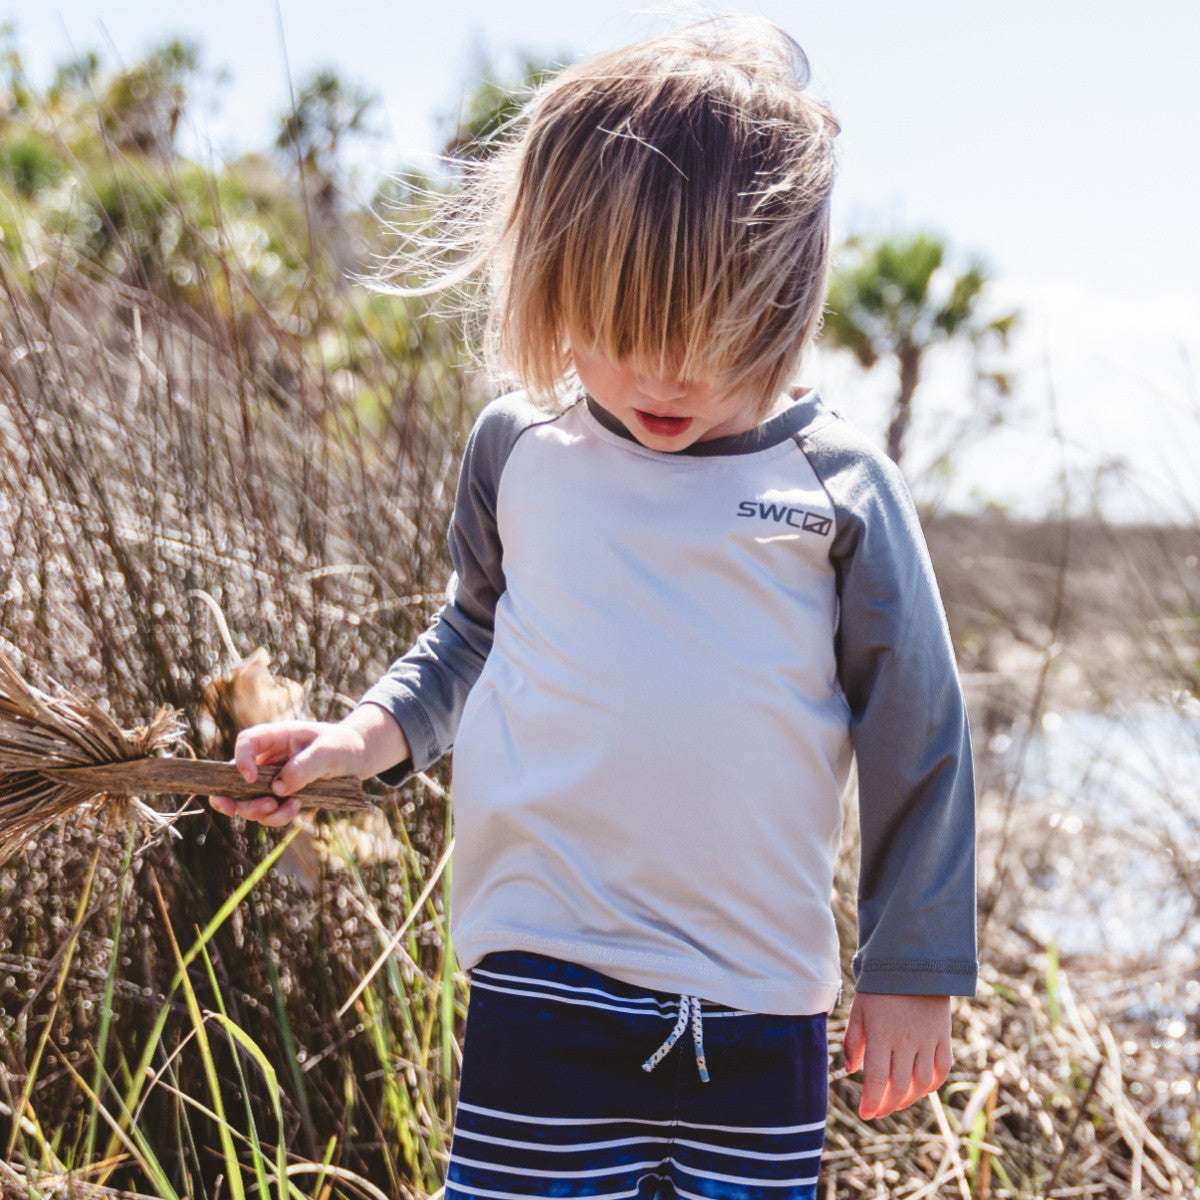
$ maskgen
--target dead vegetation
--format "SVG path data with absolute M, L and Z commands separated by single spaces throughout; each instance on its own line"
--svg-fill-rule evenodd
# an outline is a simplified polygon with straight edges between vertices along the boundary
M 1115 525 L 1101 518 L 1014 520 L 995 513 L 978 516 L 941 515 L 925 529 L 964 672 L 985 726 L 1008 724 L 1025 713 L 1049 653 L 1054 664 L 1046 679 L 1052 704 L 1101 708 L 1114 703 L 1184 691 L 1200 695 L 1200 528 L 1188 526 Z
M 174 712 L 163 706 L 148 723 L 124 731 L 95 699 L 71 694 L 60 687 L 53 696 L 25 682 L 6 654 L 0 651 L 0 866 L 54 824 L 74 817 L 83 806 L 102 806 L 109 823 L 118 827 L 135 817 L 157 829 L 173 829 L 172 823 L 142 802 L 141 797 L 160 795 L 226 795 L 238 800 L 251 799 L 272 785 L 276 768 L 263 766 L 253 784 L 248 784 L 231 764 L 168 753 L 175 748 L 189 749 L 184 742 L 185 731 Z M 340 812 L 367 811 L 371 808 L 357 779 L 321 780 L 297 792 L 306 807 Z M 206 703 L 233 690 L 225 682 L 247 674 L 235 668 L 234 676 L 222 675 L 204 689 Z M 261 687 L 255 697 L 261 709 Z

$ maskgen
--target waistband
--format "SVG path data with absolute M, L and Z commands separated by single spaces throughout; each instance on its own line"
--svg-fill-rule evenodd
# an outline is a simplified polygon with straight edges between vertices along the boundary
M 711 1081 L 704 1049 L 703 1021 L 756 1017 L 753 1013 L 706 1001 L 696 996 L 648 990 L 600 973 L 591 968 L 521 950 L 489 954 L 469 972 L 473 988 L 570 1007 L 599 1009 L 650 1021 L 673 1020 L 673 1026 L 657 1050 L 641 1064 L 644 1071 L 651 1072 L 670 1052 L 690 1025 L 697 1072 L 702 1082 Z

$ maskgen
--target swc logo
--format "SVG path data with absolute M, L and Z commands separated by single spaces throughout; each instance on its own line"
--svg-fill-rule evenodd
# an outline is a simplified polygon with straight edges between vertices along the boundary
M 832 523 L 831 518 L 799 508 L 782 504 L 748 500 L 738 503 L 738 517 L 773 521 L 824 537 L 829 533 Z

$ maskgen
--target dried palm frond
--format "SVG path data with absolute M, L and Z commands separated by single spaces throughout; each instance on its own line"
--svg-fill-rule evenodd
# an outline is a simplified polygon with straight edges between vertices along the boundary
M 312 719 L 312 714 L 306 704 L 304 688 L 298 682 L 272 674 L 267 649 L 259 647 L 250 654 L 202 682 L 198 722 L 199 748 L 209 757 L 219 757 L 224 750 L 231 749 L 239 732 L 250 726 L 288 719 Z
M 262 765 L 255 784 L 248 784 L 230 763 L 164 756 L 184 744 L 185 730 L 176 712 L 164 706 L 148 723 L 125 731 L 96 702 L 72 693 L 49 694 L 25 682 L 7 657 L 0 651 L 0 865 L 53 823 L 84 805 L 111 801 L 116 819 L 129 818 L 129 810 L 155 821 L 162 817 L 135 799 L 139 796 L 160 793 L 226 795 L 241 800 L 267 794 L 278 769 Z M 320 780 L 299 792 L 304 807 L 357 812 L 371 807 L 356 779 Z

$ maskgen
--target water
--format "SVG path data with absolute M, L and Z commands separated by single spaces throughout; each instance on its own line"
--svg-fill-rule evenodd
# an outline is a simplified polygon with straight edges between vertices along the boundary
M 1054 944 L 1062 956 L 1101 956 L 1163 966 L 1175 964 L 1194 976 L 1200 956 L 1200 790 L 1200 701 L 1183 696 L 1170 703 L 1142 704 L 1095 713 L 1083 711 L 1047 712 L 1030 739 L 1013 816 L 1026 874 L 1020 898 L 1024 923 L 1034 934 Z M 983 752 L 985 775 L 1009 776 L 1017 769 L 1020 745 L 1026 729 L 995 736 Z M 996 789 L 980 802 L 985 826 L 989 810 L 1002 803 Z
M 981 886 L 986 894 L 992 880 L 1008 794 L 1013 794 L 1009 870 L 999 906 L 1002 921 L 1020 924 L 1057 951 L 1074 994 L 1113 1026 L 1127 1064 L 1140 1063 L 1143 1077 L 1130 1082 L 1131 1094 L 1156 1101 L 1166 1121 L 1186 1140 L 1200 1072 L 1200 702 L 1187 696 L 1104 711 L 1047 711 L 1035 730 L 1020 727 L 998 734 L 976 752 L 981 778 Z

